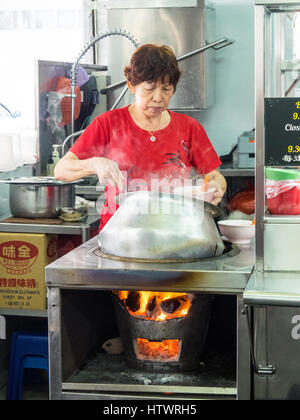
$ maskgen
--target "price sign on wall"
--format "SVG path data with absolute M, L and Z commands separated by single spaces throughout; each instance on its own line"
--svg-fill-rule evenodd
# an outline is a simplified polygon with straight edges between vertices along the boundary
M 300 166 L 300 98 L 265 98 L 265 166 Z

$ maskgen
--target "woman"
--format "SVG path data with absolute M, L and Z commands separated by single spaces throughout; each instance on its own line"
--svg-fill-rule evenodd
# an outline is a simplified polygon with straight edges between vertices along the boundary
M 138 48 L 132 56 L 130 64 L 124 70 L 130 92 L 135 96 L 134 104 L 102 114 L 91 123 L 67 153 L 58 163 L 55 168 L 55 178 L 64 181 L 71 181 L 94 174 L 98 176 L 100 183 L 106 185 L 106 202 L 102 210 L 100 229 L 105 225 L 114 212 L 111 204 L 117 190 L 122 190 L 125 186 L 129 190 L 151 188 L 152 180 L 159 180 L 160 185 L 189 178 L 193 169 L 197 175 L 209 179 L 209 187 L 214 187 L 215 191 L 212 203 L 216 205 L 220 202 L 226 190 L 226 181 L 217 169 L 221 163 L 202 126 L 194 119 L 185 115 L 169 111 L 168 107 L 180 77 L 177 59 L 169 46 L 159 46 L 151 44 L 145 44 Z

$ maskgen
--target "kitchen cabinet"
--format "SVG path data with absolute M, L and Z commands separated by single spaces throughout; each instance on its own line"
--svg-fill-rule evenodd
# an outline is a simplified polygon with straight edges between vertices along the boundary
M 252 274 L 244 293 L 244 302 L 247 306 L 248 314 L 251 319 L 251 326 L 253 361 L 252 375 L 253 379 L 253 399 L 260 400 L 300 400 L 300 394 L 300 273 L 294 272 L 257 272 Z

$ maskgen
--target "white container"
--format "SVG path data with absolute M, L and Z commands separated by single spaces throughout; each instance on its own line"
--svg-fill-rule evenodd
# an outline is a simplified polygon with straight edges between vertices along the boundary
M 230 242 L 237 244 L 246 244 L 250 243 L 252 239 L 255 235 L 255 226 L 251 220 L 224 220 L 217 222 L 222 235 L 226 237 Z
M 21 138 L 19 134 L 15 133 L 13 134 L 11 134 L 13 147 L 13 153 L 15 162 L 17 167 L 22 166 L 24 163 L 23 155 L 22 153 L 22 149 Z
M 0 171 L 3 172 L 11 171 L 16 169 L 18 165 L 17 164 L 15 160 L 14 154 L 13 141 L 13 136 L 9 134 L 0 134 Z

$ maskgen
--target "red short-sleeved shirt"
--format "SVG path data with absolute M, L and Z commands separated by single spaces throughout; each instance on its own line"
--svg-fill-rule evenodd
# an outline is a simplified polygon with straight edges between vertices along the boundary
M 109 111 L 97 117 L 87 128 L 70 149 L 79 159 L 86 159 L 97 156 L 105 157 L 118 163 L 120 170 L 126 172 L 127 184 L 128 190 L 145 189 L 151 189 L 151 180 L 158 179 L 162 182 L 167 182 L 177 179 L 188 179 L 191 169 L 195 168 L 198 173 L 207 174 L 220 166 L 221 162 L 212 145 L 202 125 L 194 119 L 185 115 L 169 111 L 171 120 L 168 126 L 161 130 L 155 131 L 156 142 L 151 142 L 149 132 L 138 127 L 133 120 L 127 107 Z M 106 201 L 101 214 L 100 229 L 105 225 L 115 211 L 115 205 L 111 207 L 112 199 L 116 193 L 116 189 L 106 185 Z

